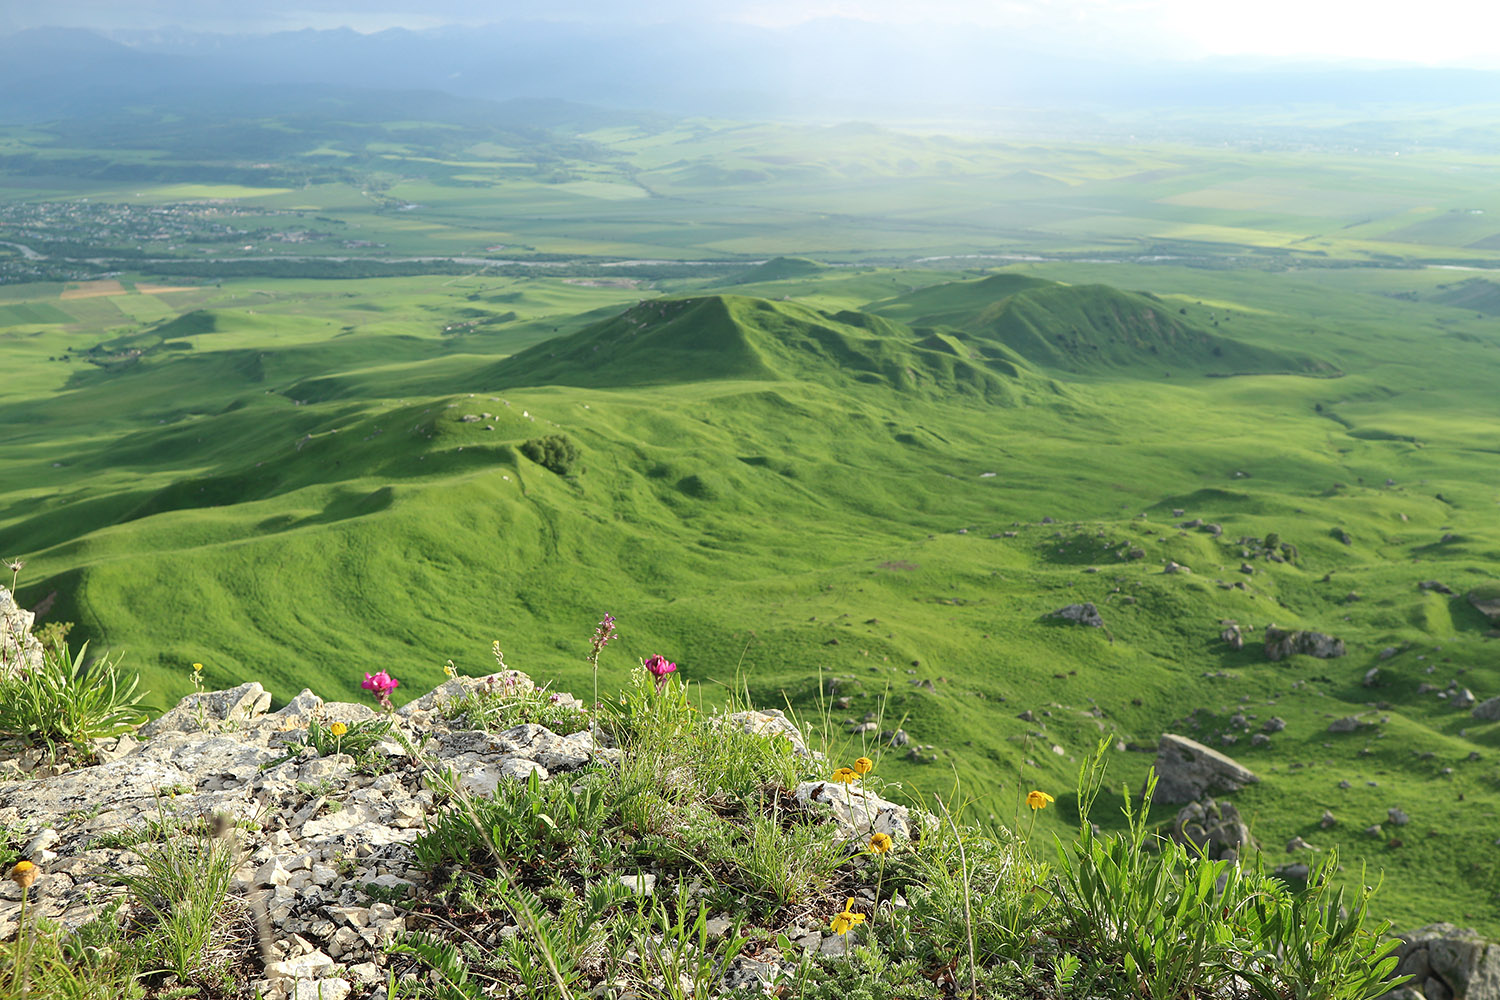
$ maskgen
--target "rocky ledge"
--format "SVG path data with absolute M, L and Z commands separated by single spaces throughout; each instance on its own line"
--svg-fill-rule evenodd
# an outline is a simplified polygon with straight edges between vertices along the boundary
M 42 871 L 31 891 L 32 912 L 70 931 L 96 918 L 121 895 L 115 877 L 142 870 L 140 855 L 124 844 L 152 824 L 199 822 L 232 830 L 239 863 L 232 894 L 259 928 L 260 954 L 243 962 L 250 977 L 245 993 L 273 1000 L 333 1000 L 385 996 L 387 945 L 408 926 L 399 901 L 422 891 L 427 875 L 417 866 L 413 846 L 429 814 L 441 807 L 442 776 L 457 773 L 462 787 L 482 796 L 503 782 L 561 778 L 588 765 L 617 762 L 622 751 L 597 744 L 589 731 L 559 733 L 532 722 L 499 731 L 472 730 L 443 710 L 481 686 L 535 690 L 526 674 L 511 670 L 488 678 L 456 678 L 393 713 L 394 737 L 377 746 L 379 767 L 362 768 L 347 754 L 320 756 L 302 740 L 312 722 L 325 728 L 379 717 L 366 705 L 325 701 L 307 689 L 273 713 L 269 693 L 258 683 L 193 695 L 137 733 L 98 745 L 99 763 L 67 771 L 31 752 L 0 760 L 0 823 Z M 817 781 L 800 784 L 790 797 L 792 807 L 815 811 L 841 836 L 853 839 L 877 830 L 899 839 L 911 836 L 907 809 L 860 790 Z M 729 714 L 723 721 L 808 753 L 801 734 L 779 711 Z M 780 965 L 765 956 L 758 962 L 736 964 L 725 982 L 755 985 L 773 980 Z M 6 881 L 0 889 L 0 940 L 16 934 L 21 902 L 20 889 Z M 830 951 L 827 933 L 807 927 L 797 945 Z M 643 871 L 636 891 L 648 891 L 655 877 Z

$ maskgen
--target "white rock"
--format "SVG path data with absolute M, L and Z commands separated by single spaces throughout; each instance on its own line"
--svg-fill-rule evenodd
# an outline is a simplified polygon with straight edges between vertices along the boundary
M 319 950 L 315 949 L 308 953 L 267 965 L 266 974 L 272 978 L 312 979 L 335 964 L 331 957 Z

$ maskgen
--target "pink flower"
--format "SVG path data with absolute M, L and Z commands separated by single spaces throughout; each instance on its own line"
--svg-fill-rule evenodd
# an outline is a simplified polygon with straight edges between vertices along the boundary
M 386 671 L 382 670 L 373 675 L 366 673 L 362 685 L 364 689 L 374 692 L 379 696 L 388 694 L 399 686 L 399 681 L 391 677 Z
M 643 661 L 643 666 L 660 681 L 668 674 L 677 671 L 677 665 L 667 660 L 658 654 Z
M 391 691 L 399 686 L 399 681 L 391 677 L 386 671 L 382 670 L 373 675 L 366 673 L 361 687 L 374 693 L 380 706 L 389 712 L 393 707 L 389 696 Z

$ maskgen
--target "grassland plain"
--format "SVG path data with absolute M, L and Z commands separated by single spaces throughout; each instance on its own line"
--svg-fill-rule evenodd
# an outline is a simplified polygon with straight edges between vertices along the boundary
M 881 765 L 919 795 L 960 782 L 978 811 L 1007 821 L 1026 787 L 1062 790 L 1101 732 L 1145 748 L 1164 730 L 1241 738 L 1230 750 L 1266 779 L 1238 799 L 1270 856 L 1295 835 L 1386 874 L 1381 910 L 1403 924 L 1442 918 L 1500 930 L 1492 830 L 1500 797 L 1500 726 L 1477 722 L 1421 685 L 1500 693 L 1489 626 L 1462 594 L 1497 575 L 1500 423 L 1492 407 L 1498 337 L 1474 274 L 1439 270 L 1331 269 L 1244 272 L 1038 262 L 990 273 L 775 265 L 718 288 L 665 280 L 648 289 L 547 279 L 449 275 L 341 282 L 246 279 L 163 294 L 127 274 L 120 294 L 64 301 L 60 284 L 7 287 L 0 392 L 0 553 L 24 557 L 23 604 L 58 595 L 51 614 L 128 657 L 162 707 L 190 688 L 188 664 L 203 661 L 212 686 L 259 678 L 284 699 L 304 686 L 357 698 L 361 672 L 386 667 L 419 692 L 439 680 L 445 659 L 480 673 L 497 638 L 513 664 L 581 691 L 588 628 L 606 610 L 620 618 L 623 637 L 601 664 L 613 684 L 636 658 L 666 651 L 691 675 L 810 713 L 821 692 L 851 699 L 836 721 L 882 709 L 924 749 Z M 1268 622 L 1333 631 L 1351 646 L 1343 660 L 1266 663 L 1256 638 Z M 578 443 L 582 458 L 565 478 L 522 456 L 522 441 L 561 432 Z M 1066 320 L 1060 354 L 993 322 L 1009 310 Z M 1300 550 L 1294 564 L 1245 559 L 1240 539 L 1275 532 Z M 1081 599 L 1101 607 L 1107 631 L 1063 626 L 1045 615 Z M 1225 345 L 1279 373 L 1218 378 Z M 1152 757 L 1119 750 L 1113 776 L 1137 787 Z M 1413 822 L 1376 840 L 1361 833 L 1395 805 Z M 1218 639 L 1224 618 L 1257 628 L 1238 653 Z M 1234 715 L 1254 729 L 1276 715 L 1287 728 L 1253 749 Z M 113 303 L 148 296 L 177 315 L 164 321 Z M 1356 733 L 1328 734 L 1329 721 L 1358 713 Z M 1223 526 L 1223 536 L 1175 526 L 1197 518 Z M 1457 594 L 1418 589 L 1436 578 Z M 1163 574 L 1168 559 L 1194 573 Z
M 0 130 L 0 207 L 38 203 L 125 206 L 138 223 L 110 229 L 80 224 L 36 232 L 57 242 L 35 244 L 48 258 L 117 255 L 125 268 L 142 259 L 217 260 L 232 254 L 257 260 L 432 255 L 535 260 L 557 255 L 676 260 L 751 260 L 787 252 L 845 262 L 894 263 L 921 256 L 1087 254 L 1282 261 L 1422 261 L 1485 265 L 1500 239 L 1500 211 L 1489 161 L 1474 145 L 1489 123 L 1471 109 L 1448 109 L 1383 137 L 1354 123 L 1251 121 L 1233 141 L 1211 142 L 1165 120 L 1137 135 L 1103 127 L 1102 137 L 1019 139 L 972 131 L 944 135 L 929 124 L 904 130 L 857 123 L 821 125 L 651 119 L 609 127 L 514 128 L 502 124 L 372 120 L 375 108 L 215 118 L 201 111 L 150 112 Z M 161 220 L 193 212 L 221 212 L 220 225 L 188 233 Z

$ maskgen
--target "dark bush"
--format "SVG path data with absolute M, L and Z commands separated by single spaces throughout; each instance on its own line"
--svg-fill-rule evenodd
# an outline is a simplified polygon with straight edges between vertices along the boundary
M 565 435 L 549 435 L 541 438 L 528 440 L 520 446 L 521 453 L 530 460 L 559 475 L 567 475 L 580 454 L 576 444 Z

